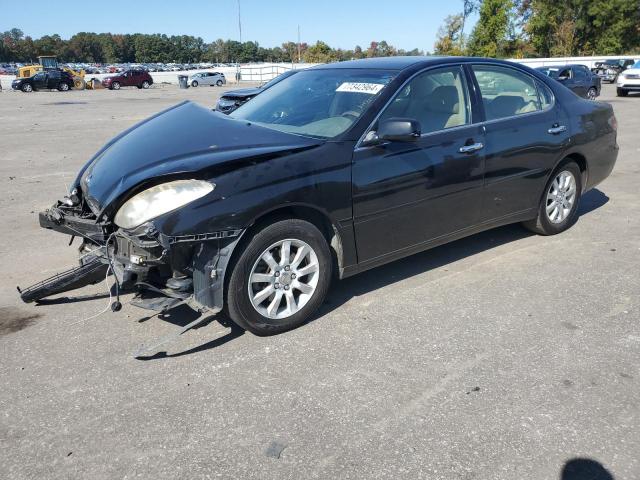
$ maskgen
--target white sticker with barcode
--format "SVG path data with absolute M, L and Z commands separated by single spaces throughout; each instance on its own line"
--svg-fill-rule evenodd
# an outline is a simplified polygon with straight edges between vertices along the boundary
M 384 86 L 384 84 L 371 83 L 367 83 L 345 82 L 340 85 L 336 90 L 338 92 L 343 92 L 364 93 L 373 95 L 378 93 Z

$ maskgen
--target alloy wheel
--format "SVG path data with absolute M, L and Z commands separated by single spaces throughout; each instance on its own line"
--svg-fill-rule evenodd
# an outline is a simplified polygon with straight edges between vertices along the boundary
M 293 315 L 305 306 L 313 296 L 317 288 L 320 275 L 320 266 L 317 254 L 310 245 L 303 241 L 296 239 L 286 239 L 277 242 L 270 246 L 258 257 L 251 270 L 248 281 L 248 288 L 249 298 L 253 307 L 260 315 L 272 319 L 284 319 Z
M 564 170 L 559 173 L 551 184 L 546 196 L 546 213 L 550 222 L 557 224 L 563 222 L 569 215 L 572 209 L 576 199 L 576 180 L 572 172 Z
M 587 93 L 587 98 L 590 100 L 595 100 L 597 96 L 597 92 L 595 88 L 590 88 Z

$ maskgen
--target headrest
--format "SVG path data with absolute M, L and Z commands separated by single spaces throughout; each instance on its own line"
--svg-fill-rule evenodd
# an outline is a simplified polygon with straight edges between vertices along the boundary
M 439 86 L 432 91 L 428 98 L 428 109 L 431 111 L 450 114 L 459 114 L 459 97 L 457 88 L 454 86 Z
M 513 95 L 501 95 L 494 98 L 488 105 L 488 116 L 491 118 L 498 118 L 516 115 L 525 104 L 525 103 L 522 97 Z

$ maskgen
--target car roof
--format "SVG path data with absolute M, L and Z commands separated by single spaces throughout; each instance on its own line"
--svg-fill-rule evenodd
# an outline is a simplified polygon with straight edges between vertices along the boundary
M 398 71 L 413 67 L 426 67 L 431 65 L 448 64 L 453 62 L 460 63 L 474 62 L 491 63 L 498 65 L 514 65 L 513 62 L 489 58 L 477 57 L 447 56 L 394 56 L 390 57 L 378 57 L 346 61 L 324 64 L 311 67 L 311 69 L 334 69 L 349 68 L 398 70 Z

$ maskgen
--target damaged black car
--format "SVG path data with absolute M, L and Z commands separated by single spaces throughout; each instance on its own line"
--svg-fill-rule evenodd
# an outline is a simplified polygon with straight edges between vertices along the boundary
M 494 227 L 518 221 L 541 235 L 558 234 L 576 223 L 581 195 L 609 176 L 617 156 L 616 121 L 610 105 L 582 100 L 549 77 L 521 65 L 489 59 L 396 57 L 353 61 L 310 68 L 277 83 L 227 116 L 186 101 L 137 124 L 109 142 L 82 168 L 67 195 L 40 215 L 40 226 L 82 239 L 80 266 L 20 291 L 24 301 L 33 301 L 99 281 L 113 273 L 118 292 L 135 291 L 134 304 L 161 312 L 184 303 L 199 311 L 217 312 L 225 308 L 230 318 L 241 327 L 261 336 L 296 328 L 310 318 L 322 303 L 333 277 L 344 278 L 405 256 Z

